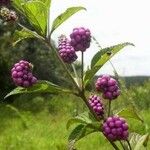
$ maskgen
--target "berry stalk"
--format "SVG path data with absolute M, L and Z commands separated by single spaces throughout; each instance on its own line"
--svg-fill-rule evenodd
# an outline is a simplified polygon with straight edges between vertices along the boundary
M 122 145 L 123 150 L 126 150 L 122 142 L 120 141 L 119 140 L 121 147 Z
M 75 67 L 74 64 L 71 64 L 75 77 L 78 83 L 77 82 L 78 86 L 80 86 L 80 80 Z
M 89 102 L 88 102 L 86 97 L 84 91 L 80 93 L 79 92 L 79 96 L 84 102 L 89 109 L 90 111 L 98 122 L 99 121 L 101 120 L 99 118 L 91 106 Z
M 111 101 L 109 101 L 108 104 L 108 118 L 110 116 L 111 106 Z
M 85 53 L 81 52 L 81 67 L 82 65 L 81 71 L 81 75 L 82 85 L 81 89 L 82 87 L 82 91 L 84 91 L 84 83 L 83 79 L 84 73 L 84 54 Z
M 130 143 L 128 140 L 126 140 L 128 144 L 129 148 L 129 150 L 132 150 Z
M 60 63 L 66 72 L 67 72 L 68 76 L 71 80 L 74 85 L 79 92 L 80 92 L 80 88 L 79 87 L 73 78 L 71 74 L 63 61 L 59 55 L 56 49 L 51 43 L 51 41 L 49 41 L 44 43 L 47 43 L 47 46 L 54 51 L 54 52 L 56 56 L 60 62 Z

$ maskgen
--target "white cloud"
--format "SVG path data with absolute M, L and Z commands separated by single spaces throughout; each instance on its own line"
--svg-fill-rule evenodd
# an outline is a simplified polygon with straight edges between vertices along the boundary
M 114 1 L 108 0 L 98 0 L 100 1 L 94 0 L 90 1 L 84 0 L 72 0 L 74 1 L 67 0 L 63 1 L 59 0 L 54 0 L 52 8 L 52 17 L 53 19 L 62 12 L 68 7 L 73 6 L 77 6 L 81 5 L 87 8 L 87 12 L 83 11 L 79 12 L 68 21 L 59 28 L 54 34 L 54 38 L 58 37 L 62 33 L 69 35 L 73 28 L 77 26 L 84 26 L 90 28 L 93 34 L 97 39 L 100 43 L 102 47 L 120 43 L 121 42 L 133 42 L 136 46 L 135 48 L 129 47 L 126 48 L 122 51 L 117 54 L 112 60 L 113 63 L 120 75 L 150 75 L 150 71 L 149 67 L 150 63 L 150 49 L 149 51 L 150 43 L 150 18 L 149 20 L 150 9 L 149 8 L 150 4 L 149 0 L 112 0 Z M 85 62 L 88 66 L 92 57 L 98 50 L 94 43 L 91 47 L 85 54 Z M 99 73 L 112 73 L 112 69 L 108 62 L 102 69 Z

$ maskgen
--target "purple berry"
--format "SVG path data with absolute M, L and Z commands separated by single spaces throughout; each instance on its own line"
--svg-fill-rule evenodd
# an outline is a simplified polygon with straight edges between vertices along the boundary
M 11 10 L 9 14 L 8 18 L 6 18 L 6 21 L 9 21 L 14 22 L 18 20 L 18 16 L 17 16 L 16 12 Z
M 24 81 L 23 82 L 23 87 L 29 87 L 30 86 L 30 82 L 26 80 Z
M 58 48 L 59 50 L 59 54 L 62 59 L 65 63 L 69 63 L 69 64 L 74 62 L 77 58 L 77 56 L 74 49 L 71 45 L 70 42 L 66 37 L 66 36 L 63 35 L 59 37 L 59 44 Z
M 71 45 L 74 47 L 75 51 L 80 51 L 84 52 L 86 49 L 90 47 L 91 38 L 91 34 L 89 29 L 86 29 L 82 27 L 78 28 L 74 28 L 72 33 L 70 35 L 71 41 Z
M 33 76 L 31 82 L 33 84 L 35 84 L 37 82 L 37 78 Z
M 5 6 L 10 4 L 10 0 L 0 0 L 0 4 L 1 6 Z
M 97 91 L 101 91 L 103 94 L 103 98 L 111 100 L 116 99 L 120 94 L 120 90 L 118 86 L 118 82 L 113 78 L 108 75 L 104 75 L 100 77 L 99 77 L 96 82 L 95 85 Z
M 112 141 L 121 140 L 127 140 L 129 134 L 128 129 L 128 125 L 125 120 L 125 119 L 122 118 L 117 116 L 115 116 L 107 118 L 103 125 L 102 129 L 104 134 L 108 139 Z
M 22 60 L 20 61 L 14 65 L 12 69 L 11 70 L 11 75 L 13 80 L 17 87 L 18 86 L 26 87 L 26 88 L 31 86 L 37 82 L 37 80 L 33 75 L 31 71 L 32 71 L 32 67 L 29 62 Z
M 91 106 L 97 115 L 97 116 L 102 117 L 103 117 L 104 111 L 104 106 L 103 105 L 100 97 L 96 95 L 92 95 L 91 97 L 90 95 L 89 102 L 90 106 Z

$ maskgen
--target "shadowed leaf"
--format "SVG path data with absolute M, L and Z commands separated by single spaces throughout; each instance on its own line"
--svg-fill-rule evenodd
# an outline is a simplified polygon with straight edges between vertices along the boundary
M 40 93 L 51 93 L 55 94 L 60 93 L 71 93 L 73 92 L 67 89 L 64 89 L 61 87 L 50 82 L 46 81 L 39 81 L 39 82 L 31 87 L 28 88 L 18 87 L 5 96 L 5 99 L 9 97 L 10 96 L 21 94 L 25 94 Z

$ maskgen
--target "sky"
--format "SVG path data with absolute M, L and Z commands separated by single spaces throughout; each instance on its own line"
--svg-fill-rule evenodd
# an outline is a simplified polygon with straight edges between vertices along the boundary
M 148 0 L 89 0 L 52 0 L 51 17 L 51 22 L 55 18 L 61 13 L 66 10 L 67 7 L 77 6 L 81 6 L 85 7 L 88 11 L 81 11 L 76 14 L 67 21 L 54 32 L 53 37 L 56 41 L 60 34 L 64 34 L 68 36 L 72 31 L 73 28 L 82 26 L 90 29 L 92 34 L 97 40 L 103 48 L 106 47 L 125 42 L 129 42 L 134 43 L 135 47 L 128 46 L 121 51 L 115 56 L 111 60 L 117 71 L 119 75 L 124 76 L 149 75 L 150 75 L 150 49 L 149 51 L 150 45 L 150 1 Z M 92 42 L 91 46 L 85 53 L 85 61 L 86 67 L 90 65 L 90 61 L 96 52 L 99 50 L 94 42 Z M 97 74 L 113 74 L 113 69 L 108 61 L 101 69 Z M 78 55 L 80 61 L 80 52 Z

